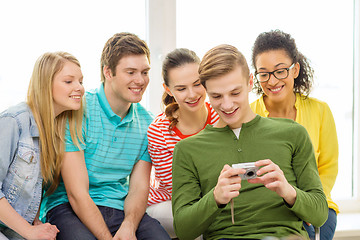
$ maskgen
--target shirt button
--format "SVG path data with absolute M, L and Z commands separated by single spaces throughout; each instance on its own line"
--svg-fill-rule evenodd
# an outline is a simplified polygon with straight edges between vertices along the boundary
M 238 152 L 242 152 L 242 149 L 240 148 L 239 147 Z

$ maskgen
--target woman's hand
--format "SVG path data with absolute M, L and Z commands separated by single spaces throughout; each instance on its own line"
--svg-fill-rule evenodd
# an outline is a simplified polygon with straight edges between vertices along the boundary
M 35 225 L 33 225 L 31 226 L 26 235 L 25 238 L 31 240 L 36 240 L 40 239 L 49 240 L 55 240 L 56 238 L 56 236 L 59 231 L 55 225 L 51 225 L 50 223 L 41 224 L 43 223 Z

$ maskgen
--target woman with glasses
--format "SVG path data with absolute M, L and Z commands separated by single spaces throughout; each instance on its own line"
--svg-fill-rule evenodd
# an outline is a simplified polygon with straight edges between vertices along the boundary
M 254 89 L 258 95 L 262 95 L 259 99 L 252 103 L 251 107 L 254 112 L 264 117 L 275 117 L 292 119 L 305 127 L 310 135 L 313 145 L 319 173 L 323 188 L 327 198 L 329 209 L 328 221 L 320 228 L 320 234 L 321 240 L 333 239 L 337 221 L 338 206 L 332 201 L 330 193 L 334 185 L 337 176 L 338 168 L 338 143 L 334 119 L 329 107 L 326 103 L 314 98 L 308 97 L 311 90 L 313 78 L 313 71 L 306 57 L 298 51 L 295 41 L 290 35 L 279 30 L 261 33 L 257 38 L 254 44 L 252 52 L 252 63 L 255 70 L 255 74 Z M 311 223 L 303 223 L 312 240 L 315 236 L 315 231 Z

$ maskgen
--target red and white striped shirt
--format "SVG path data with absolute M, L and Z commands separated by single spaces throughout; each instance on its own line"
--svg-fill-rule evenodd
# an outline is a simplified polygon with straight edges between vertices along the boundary
M 175 126 L 172 131 L 172 135 L 169 131 L 170 122 L 164 112 L 156 117 L 149 127 L 147 132 L 148 140 L 148 149 L 153 165 L 151 177 L 149 197 L 148 198 L 148 205 L 159 203 L 164 201 L 171 200 L 172 188 L 172 166 L 173 152 L 175 144 L 182 139 L 186 138 L 193 135 L 183 135 Z M 208 112 L 208 117 L 204 129 L 207 124 L 213 125 L 219 120 L 219 116 L 217 114 L 212 108 L 209 103 L 205 102 Z

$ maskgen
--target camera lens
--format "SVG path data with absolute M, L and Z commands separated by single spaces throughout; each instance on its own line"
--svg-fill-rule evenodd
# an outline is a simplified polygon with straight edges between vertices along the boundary
M 249 177 L 255 176 L 254 175 L 256 174 L 252 171 L 250 171 L 245 174 Z

